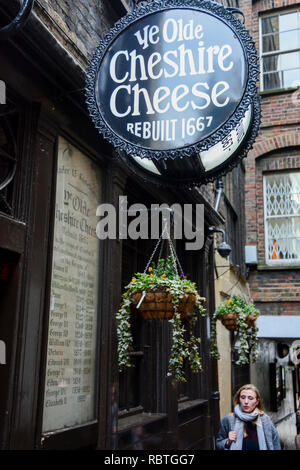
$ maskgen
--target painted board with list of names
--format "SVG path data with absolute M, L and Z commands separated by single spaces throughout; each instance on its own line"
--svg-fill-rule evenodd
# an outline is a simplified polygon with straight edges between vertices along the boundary
M 100 171 L 96 164 L 63 138 L 59 138 L 58 151 L 57 182 L 55 212 L 50 303 L 46 373 L 44 398 L 43 433 L 80 425 L 92 421 L 95 417 L 95 363 L 98 299 L 99 241 L 96 234 L 96 209 L 100 202 L 101 186 L 101 178 Z

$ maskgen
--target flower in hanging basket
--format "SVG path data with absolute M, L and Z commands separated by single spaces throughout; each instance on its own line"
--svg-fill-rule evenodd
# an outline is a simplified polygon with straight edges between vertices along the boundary
M 239 296 L 235 296 L 221 303 L 217 308 L 213 315 L 211 323 L 211 355 L 219 360 L 220 356 L 217 345 L 216 330 L 216 324 L 217 320 L 221 320 L 222 324 L 229 330 L 234 330 L 239 332 L 240 340 L 238 351 L 238 359 L 235 364 L 241 365 L 249 363 L 249 353 L 251 350 L 252 360 L 254 363 L 257 358 L 257 328 L 255 323 L 259 314 L 259 310 L 255 308 L 253 304 L 248 302 Z
M 131 306 L 134 305 L 138 313 L 142 315 L 144 319 L 167 319 L 172 325 L 172 343 L 169 364 L 168 375 L 175 381 L 185 381 L 183 366 L 184 358 L 188 361 L 193 372 L 202 371 L 199 353 L 199 345 L 200 339 L 194 336 L 193 329 L 198 318 L 193 312 L 195 308 L 202 315 L 206 314 L 202 303 L 206 300 L 198 295 L 195 283 L 177 275 L 174 257 L 169 256 L 165 259 L 160 259 L 157 266 L 153 262 L 147 273 L 137 273 L 125 288 L 122 304 L 117 314 L 118 351 L 120 371 L 131 365 L 129 352 L 133 350 L 130 324 L 131 320 Z M 187 325 L 188 339 L 184 338 Z

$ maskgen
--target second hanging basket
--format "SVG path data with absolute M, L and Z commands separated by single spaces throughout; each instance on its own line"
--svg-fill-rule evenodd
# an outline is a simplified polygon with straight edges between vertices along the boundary
M 229 314 L 224 315 L 221 320 L 222 324 L 229 330 L 238 330 L 237 318 L 237 314 L 233 313 L 229 313 Z M 245 320 L 246 323 L 248 327 L 249 328 L 253 327 L 257 319 L 257 315 L 248 315 Z

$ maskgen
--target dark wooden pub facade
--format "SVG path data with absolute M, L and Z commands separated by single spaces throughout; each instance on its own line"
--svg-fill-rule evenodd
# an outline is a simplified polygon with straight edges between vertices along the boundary
M 0 338 L 4 351 L 0 366 L 0 449 L 212 449 L 219 422 L 216 362 L 209 355 L 209 316 L 214 310 L 213 239 L 207 228 L 223 222 L 201 189 L 175 191 L 150 185 L 128 174 L 110 145 L 99 136 L 89 119 L 84 100 L 84 71 L 56 38 L 47 16 L 42 2 L 37 2 L 26 26 L 9 39 L 0 42 L 1 80 L 6 84 L 6 104 L 0 104 L 0 167 L 1 171 L 0 210 Z M 200 294 L 207 298 L 207 316 L 199 320 L 203 366 L 203 372 L 190 377 L 186 384 L 174 387 L 166 376 L 170 331 L 168 322 L 137 320 L 134 325 L 135 352 L 132 357 L 136 367 L 126 374 L 118 373 L 115 315 L 120 303 L 122 289 L 137 270 L 143 270 L 153 250 L 155 240 L 100 240 L 95 236 L 96 208 L 99 203 L 112 203 L 118 208 L 119 195 L 127 195 L 129 204 L 137 202 L 149 205 L 153 203 L 200 203 L 205 205 L 205 243 L 200 251 L 185 251 L 183 241 L 176 246 L 183 268 L 198 284 Z M 102 11 L 90 11 L 91 16 L 101 15 L 112 23 L 123 13 L 119 2 L 100 2 Z M 9 23 L 17 11 L 18 2 L 0 2 L 1 25 Z

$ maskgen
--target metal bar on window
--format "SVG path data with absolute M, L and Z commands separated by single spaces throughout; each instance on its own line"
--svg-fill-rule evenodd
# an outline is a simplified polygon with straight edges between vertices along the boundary
M 262 60 L 263 58 L 277 55 L 287 54 L 295 52 L 300 52 L 300 45 L 299 47 L 292 49 L 279 50 L 267 52 L 263 52 L 261 55 Z

